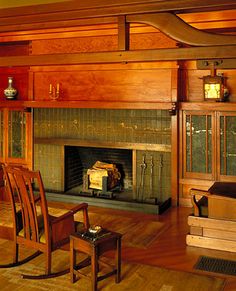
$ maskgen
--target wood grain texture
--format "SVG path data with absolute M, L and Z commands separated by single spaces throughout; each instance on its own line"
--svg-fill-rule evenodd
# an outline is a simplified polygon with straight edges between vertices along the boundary
M 151 266 L 165 267 L 165 268 L 182 271 L 190 272 L 194 274 L 204 274 L 210 277 L 218 277 L 227 280 L 223 291 L 233 291 L 236 287 L 236 281 L 235 277 L 222 274 L 208 273 L 193 269 L 200 255 L 203 255 L 225 259 L 236 260 L 236 254 L 234 253 L 227 252 L 188 246 L 186 244 L 186 236 L 189 232 L 189 227 L 187 223 L 188 216 L 191 212 L 191 208 L 178 207 L 174 207 L 165 212 L 161 215 L 151 215 L 119 210 L 89 206 L 89 213 L 94 213 L 103 215 L 112 215 L 119 218 L 114 220 L 110 226 L 111 229 L 116 226 L 120 227 L 120 223 L 122 223 L 121 217 L 124 217 L 124 223 L 131 225 L 141 222 L 146 223 L 158 221 L 166 223 L 171 226 L 163 232 L 146 248 L 134 248 L 122 245 L 122 258 L 125 262 L 143 264 Z M 70 205 L 53 202 L 50 202 L 50 207 L 56 207 L 65 209 L 70 207 Z M 4 282 L 1 275 L 0 283 Z M 7 256 L 0 259 L 2 260 L 6 260 Z M 149 270 L 150 274 L 155 275 L 151 270 Z M 8 251 L 8 258 L 12 255 Z
M 227 44 L 236 44 L 236 37 L 232 35 L 224 35 L 204 32 L 196 29 L 186 23 L 179 17 L 171 13 L 152 13 L 154 14 L 149 13 L 149 14 L 132 15 L 127 16 L 127 22 L 135 22 L 148 24 L 155 27 L 164 33 L 164 34 L 169 36 L 179 42 L 191 45 L 207 46 L 212 45 L 222 45 L 222 43 Z
M 171 101 L 171 70 L 160 69 L 156 71 L 150 70 L 125 70 L 89 71 L 68 72 L 60 73 L 55 72 L 39 73 L 35 73 L 34 78 L 34 100 L 50 100 L 49 93 L 49 86 L 50 82 L 54 87 L 58 82 L 60 85 L 60 100 L 71 100 L 90 101 L 137 102 L 141 102 L 145 100 L 145 102 L 166 102 Z
M 2 9 L 0 13 L 1 23 L 5 23 L 0 27 L 2 31 L 20 30 L 24 30 L 27 25 L 37 24 L 39 28 L 43 23 L 45 28 L 47 27 L 47 23 L 58 22 L 58 26 L 63 25 L 63 21 L 68 20 L 100 17 L 104 17 L 142 13 L 170 11 L 175 12 L 192 12 L 195 10 L 200 11 L 203 9 L 219 11 L 217 10 L 236 9 L 235 1 L 231 0 L 226 1 L 220 0 L 212 2 L 212 1 L 197 0 L 165 1 L 146 1 L 145 3 L 142 1 L 119 1 L 119 5 L 117 5 L 117 1 L 109 1 L 109 6 L 107 1 L 98 1 L 96 0 L 91 2 L 81 1 L 72 1 L 69 6 L 65 3 L 38 5 L 36 10 L 34 6 L 12 8 L 6 9 Z
M 38 34 L 41 39 L 37 39 L 32 41 L 32 54 L 35 55 L 41 54 L 68 53 L 87 52 L 91 52 L 114 51 L 118 49 L 118 38 L 117 31 L 113 32 L 107 29 L 107 34 L 101 32 L 102 29 L 97 28 L 91 32 L 91 29 L 83 31 L 77 32 L 77 34 L 81 33 L 81 36 L 75 36 L 73 32 L 61 33 L 52 33 L 48 36 L 47 34 Z M 176 42 L 158 31 L 154 32 L 142 32 L 142 31 L 138 33 L 130 33 L 130 40 L 129 42 L 131 50 L 145 49 L 149 48 L 150 49 L 163 48 L 167 47 L 172 48 L 170 47 L 176 48 Z M 92 32 L 96 35 L 88 35 L 92 33 Z
M 186 71 L 187 77 L 187 85 L 186 83 L 187 89 L 187 100 L 185 101 L 194 102 L 200 102 L 204 101 L 203 92 L 203 82 L 202 77 L 207 75 L 211 75 L 209 70 L 192 70 L 192 69 Z M 230 92 L 229 101 L 231 102 L 235 102 L 236 100 L 236 90 L 235 86 L 236 80 L 236 71 L 231 69 L 232 70 L 217 70 L 217 74 L 223 74 L 224 77 L 226 77 L 226 85 Z

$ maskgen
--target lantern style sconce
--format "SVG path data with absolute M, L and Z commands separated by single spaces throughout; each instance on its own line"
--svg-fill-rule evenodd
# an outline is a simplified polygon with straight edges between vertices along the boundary
M 219 76 L 205 76 L 204 75 L 203 80 L 204 100 L 210 100 L 223 101 L 224 91 L 224 82 L 223 77 Z
M 203 86 L 204 100 L 211 101 L 220 101 L 222 102 L 227 100 L 225 99 L 229 96 L 229 92 L 225 85 L 225 80 L 226 78 L 222 75 L 216 75 L 216 70 L 214 67 L 214 65 L 212 65 L 211 71 L 211 75 L 205 76 L 203 78 Z

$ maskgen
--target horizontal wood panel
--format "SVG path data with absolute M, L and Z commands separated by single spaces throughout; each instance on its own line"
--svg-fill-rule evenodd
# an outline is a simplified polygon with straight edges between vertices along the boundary
M 32 40 L 32 54 L 36 55 L 40 54 L 61 53 L 93 52 L 114 51 L 118 50 L 118 37 L 117 33 L 113 35 L 109 34 L 109 29 L 107 32 L 108 35 L 102 35 L 102 31 L 98 30 L 95 30 L 95 35 L 86 36 L 86 34 L 93 33 L 89 31 L 51 33 L 49 34 L 39 34 L 35 36 L 36 40 Z M 163 34 L 157 31 L 152 33 L 130 33 L 130 49 L 133 50 L 146 49 L 169 48 L 176 48 L 176 42 Z
M 203 228 L 203 236 L 208 237 L 214 238 L 218 238 L 228 240 L 232 240 L 236 241 L 236 230 L 233 232 L 234 231 L 220 230 L 206 228 Z
M 184 110 L 202 110 L 219 111 L 223 112 L 224 111 L 232 112 L 236 110 L 236 102 L 181 102 L 179 105 L 179 109 Z M 182 179 L 183 182 L 186 183 L 188 179 Z
M 178 12 L 188 12 L 199 11 L 207 9 L 208 11 L 213 10 L 235 9 L 236 6 L 234 1 L 217 1 L 217 3 L 208 2 L 201 0 L 194 0 L 188 1 L 184 0 L 180 1 L 156 1 L 140 2 L 141 1 L 126 1 L 117 3 L 117 1 L 110 1 L 108 6 L 107 2 L 95 1 L 90 2 L 72 1 L 69 6 L 67 3 L 50 4 L 44 5 L 38 5 L 36 10 L 34 6 L 20 7 L 9 9 L 2 9 L 0 14 L 2 26 L 0 29 L 5 30 L 10 30 L 11 25 L 18 25 L 18 31 L 26 24 L 33 23 L 44 24 L 44 28 L 48 22 L 58 21 L 58 26 L 65 20 L 79 19 L 99 17 L 105 17 L 117 15 L 125 15 L 138 13 L 157 12 L 169 11 Z
M 55 88 L 56 84 L 60 84 L 60 95 L 59 100 L 70 100 L 91 101 L 134 102 L 171 102 L 171 70 L 165 69 L 161 69 L 159 70 L 133 70 L 101 71 L 96 71 L 60 72 L 34 73 L 34 100 L 50 100 L 49 91 L 49 84 L 52 84 Z
M 116 51 L 89 53 L 60 54 L 53 54 L 22 56 L 0 57 L 0 62 L 2 67 L 15 66 L 34 66 L 57 65 L 65 65 L 88 64 L 111 63 L 141 62 L 164 61 L 190 60 L 203 59 L 207 59 L 211 58 L 215 59 L 224 58 L 236 58 L 235 46 L 231 45 L 222 45 L 217 46 L 211 46 L 206 49 L 205 47 L 177 48 L 136 50 L 128 51 Z
M 187 245 L 192 246 L 207 248 L 212 249 L 227 251 L 232 252 L 236 252 L 236 243 L 235 241 L 225 240 L 221 239 L 204 237 L 191 235 L 187 235 L 186 240 Z
M 118 70 L 141 70 L 148 69 L 146 70 L 161 69 L 175 69 L 179 68 L 177 62 L 171 61 L 169 62 L 139 62 L 125 63 L 103 64 L 82 64 L 67 66 L 66 65 L 60 66 L 34 66 L 30 68 L 31 73 L 32 72 L 50 72 L 54 71 L 58 72 L 75 71 L 100 71 L 104 70 L 106 71 L 113 70 L 111 71 Z
M 193 235 L 197 235 L 202 236 L 203 234 L 203 229 L 204 228 L 200 227 L 191 226 L 190 229 L 190 234 Z
M 189 226 L 193 226 L 207 228 L 215 229 L 219 230 L 223 230 L 227 229 L 227 231 L 235 231 L 236 227 L 236 222 L 234 221 L 218 219 L 213 219 L 200 217 L 190 216 L 188 218 L 188 224 Z

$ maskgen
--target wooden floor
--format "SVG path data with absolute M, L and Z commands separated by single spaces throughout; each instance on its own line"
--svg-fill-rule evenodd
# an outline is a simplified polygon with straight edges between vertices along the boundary
M 168 223 L 169 227 L 163 232 L 159 236 L 151 245 L 146 248 L 133 248 L 125 246 L 122 247 L 122 260 L 129 262 L 140 263 L 155 266 L 165 267 L 170 269 L 186 271 L 198 274 L 202 274 L 216 277 L 225 278 L 226 280 L 225 290 L 236 290 L 236 276 L 228 276 L 214 273 L 210 273 L 194 270 L 194 266 L 200 255 L 205 255 L 213 257 L 236 260 L 236 253 L 233 253 L 186 246 L 185 239 L 188 232 L 187 218 L 190 213 L 191 215 L 191 209 L 182 207 L 176 208 L 175 207 L 171 208 L 161 215 L 153 215 L 127 211 L 116 210 L 112 209 L 89 206 L 89 211 L 95 212 L 99 214 L 115 215 L 119 215 L 121 214 L 126 217 L 131 218 L 131 221 L 158 221 Z M 67 208 L 69 205 L 58 203 L 50 203 L 50 206 L 60 208 Z M 109 228 L 112 229 L 112 224 Z
M 236 276 L 230 276 L 213 273 L 202 272 L 193 268 L 199 257 L 199 256 L 203 255 L 227 259 L 236 260 L 236 253 L 226 252 L 187 246 L 185 242 L 187 234 L 189 230 L 187 223 L 187 218 L 190 213 L 191 215 L 191 208 L 180 207 L 176 208 L 175 207 L 168 210 L 161 215 L 151 215 L 125 211 L 122 213 L 126 216 L 139 220 L 141 215 L 143 221 L 144 220 L 168 222 L 170 226 L 166 231 L 162 233 L 154 243 L 146 249 L 122 248 L 122 259 L 131 262 L 136 262 L 155 266 L 159 266 L 177 270 L 188 271 L 193 273 L 209 275 L 211 276 L 225 278 L 226 280 L 226 285 L 224 290 L 236 290 Z M 110 214 L 115 212 L 119 213 L 121 211 L 104 208 L 95 208 L 98 212 Z M 89 207 L 94 210 L 94 207 Z

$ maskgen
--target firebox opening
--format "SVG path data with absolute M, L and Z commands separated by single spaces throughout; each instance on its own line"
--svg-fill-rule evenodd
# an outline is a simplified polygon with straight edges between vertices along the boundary
M 132 165 L 132 150 L 127 149 L 105 148 L 93 147 L 71 146 L 65 146 L 65 193 L 69 194 L 80 195 L 82 196 L 85 195 L 107 198 L 112 198 L 120 200 L 133 200 L 133 188 Z M 109 164 L 115 165 L 119 172 L 120 176 L 119 183 L 112 189 L 107 189 L 110 191 L 107 191 L 89 188 L 89 184 L 86 189 L 85 180 L 86 174 L 88 170 L 92 168 L 94 164 L 98 161 Z

